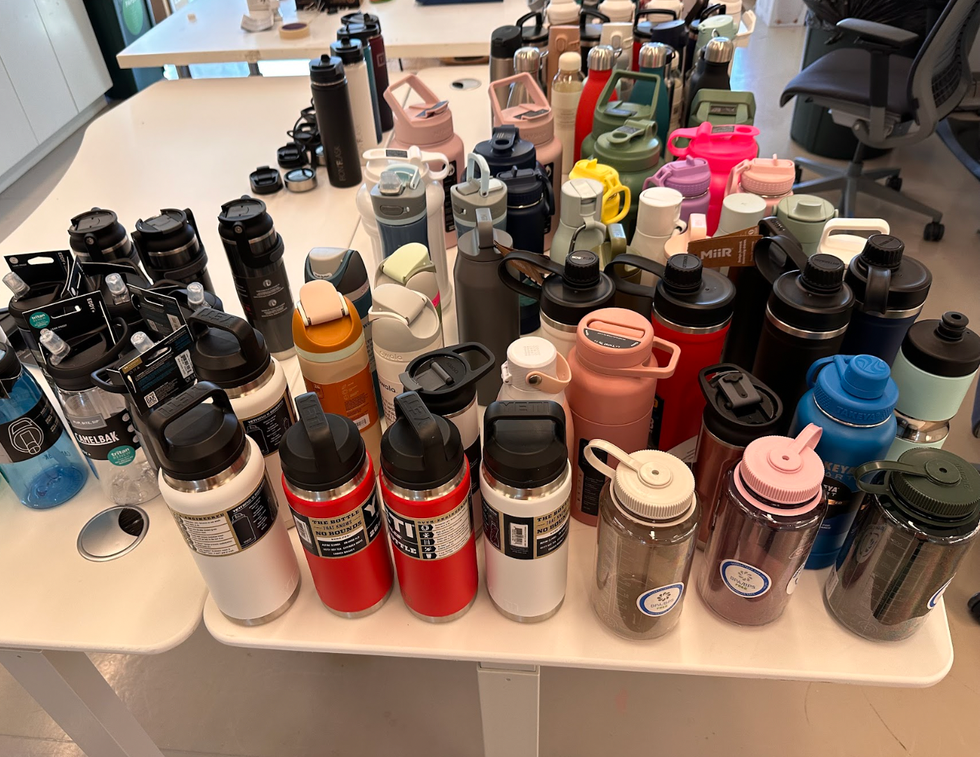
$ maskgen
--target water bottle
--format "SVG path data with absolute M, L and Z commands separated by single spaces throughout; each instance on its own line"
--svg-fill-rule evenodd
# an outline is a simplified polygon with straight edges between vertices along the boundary
M 671 71 L 676 55 L 675 50 L 660 42 L 648 42 L 640 46 L 635 69 L 642 73 L 655 74 L 660 80 L 643 80 L 635 83 L 629 98 L 631 102 L 640 103 L 652 101 L 656 103 L 654 117 L 657 127 L 657 134 L 660 145 L 661 157 L 669 132 L 673 102 L 675 95 L 675 86 Z
M 270 622 L 289 609 L 299 592 L 300 572 L 258 444 L 246 435 L 224 391 L 204 380 L 152 412 L 147 423 L 160 460 L 159 485 L 164 498 L 218 609 L 232 622 L 252 626 Z
M 780 617 L 791 598 L 826 510 L 822 489 L 824 467 L 814 448 L 820 439 L 821 428 L 810 424 L 797 437 L 768 436 L 757 439 L 747 446 L 740 461 L 728 473 L 705 550 L 705 563 L 698 578 L 698 590 L 707 607 L 724 620 L 738 625 L 755 626 L 770 623 Z
M 581 146 L 581 158 L 595 157 L 595 143 L 601 135 L 612 131 L 624 125 L 630 119 L 653 121 L 656 104 L 652 99 L 641 103 L 632 102 L 612 101 L 617 85 L 624 81 L 635 86 L 639 82 L 646 81 L 655 83 L 653 91 L 655 95 L 659 87 L 659 78 L 654 74 L 645 74 L 616 68 L 605 84 L 596 104 L 590 132 L 583 138 Z M 584 95 L 579 108 L 585 104 Z
M 580 47 L 582 54 L 587 56 L 591 54 L 591 50 L 600 47 L 609 47 L 610 51 L 614 48 L 605 45 L 600 45 L 603 25 L 611 21 L 608 17 L 592 8 L 583 8 L 579 14 L 579 29 Z M 588 19 L 595 19 L 598 23 L 589 23 Z
M 84 486 L 88 473 L 54 407 L 31 374 L 24 370 L 14 350 L 7 344 L 3 344 L 0 361 L 0 472 L 22 504 L 33 509 L 51 508 L 66 502 L 78 493 Z
M 828 508 L 806 564 L 807 569 L 823 569 L 834 562 L 865 495 L 858 488 L 852 471 L 868 461 L 883 459 L 894 438 L 897 426 L 893 411 L 899 395 L 886 363 L 871 355 L 835 356 L 815 361 L 808 372 L 807 383 L 810 388 L 797 405 L 790 432 L 794 434 L 811 423 L 822 427 L 823 433 L 815 451 L 824 464 L 825 474 L 823 486 Z
M 533 168 L 515 168 L 498 173 L 497 178 L 505 185 L 507 192 L 507 208 L 506 231 L 511 237 L 515 248 L 543 254 L 548 246 L 548 230 L 551 217 L 555 209 L 555 200 L 551 193 L 551 181 L 538 167 Z
M 342 59 L 329 54 L 325 54 L 310 62 L 310 71 L 312 99 L 316 115 L 316 123 L 323 146 L 329 182 L 334 187 L 351 187 L 360 184 L 362 179 L 361 164 L 356 136 L 354 118 L 348 84 Z
M 129 262 L 138 267 L 140 262 L 138 254 L 125 228 L 118 220 L 116 213 L 111 210 L 96 207 L 72 217 L 68 231 L 70 248 L 79 262 Z
M 681 217 L 684 199 L 678 190 L 665 187 L 652 186 L 641 191 L 636 199 L 637 211 L 635 229 L 630 241 L 629 250 L 632 254 L 661 265 L 667 263 L 666 245 L 669 240 L 683 230 L 684 225 L 681 221 Z M 644 278 L 644 283 L 652 283 L 652 279 Z M 621 299 L 620 306 L 626 306 Z
M 215 292 L 207 269 L 207 257 L 193 213 L 188 209 L 180 210 L 171 208 L 161 210 L 159 215 L 137 220 L 132 237 L 145 271 L 155 283 L 164 280 L 186 284 L 200 282 L 208 292 Z
M 403 600 L 413 615 L 427 622 L 442 623 L 454 620 L 466 613 L 476 599 L 479 584 L 473 526 L 470 514 L 470 472 L 456 425 L 430 412 L 416 393 L 406 392 L 395 399 L 397 420 L 384 433 L 379 479 L 396 571 Z
M 597 255 L 606 239 L 607 229 L 601 218 L 603 207 L 603 185 L 594 179 L 573 178 L 563 184 L 561 190 L 563 199 L 559 222 L 552 244 L 549 257 L 554 264 L 563 265 L 572 250 L 593 250 Z
M 776 217 L 792 234 L 799 242 L 807 256 L 816 254 L 825 224 L 837 216 L 837 210 L 828 200 L 812 195 L 790 195 L 780 200 L 776 209 Z
M 384 285 L 396 285 L 425 295 L 433 305 L 440 320 L 442 319 L 442 300 L 438 285 L 438 274 L 425 246 L 417 243 L 410 243 L 399 248 L 382 262 L 375 275 L 375 290 Z
M 631 197 L 636 198 L 642 193 L 645 180 L 655 173 L 661 161 L 662 147 L 657 136 L 656 125 L 652 120 L 635 118 L 627 120 L 625 124 L 598 137 L 592 155 L 601 163 L 616 169 L 621 183 L 629 188 Z M 631 237 L 636 224 L 638 202 L 632 202 L 628 213 L 622 221 L 627 237 Z
M 284 435 L 280 449 L 283 473 L 281 483 L 318 595 L 326 608 L 335 614 L 347 618 L 364 617 L 378 610 L 390 596 L 394 580 L 392 564 L 382 526 L 382 504 L 378 501 L 374 467 L 356 427 L 348 417 L 324 413 L 315 394 L 306 392 L 296 400 L 299 419 Z
M 645 448 L 649 432 L 649 425 L 659 379 L 670 377 L 676 368 L 680 353 L 680 348 L 655 336 L 651 321 L 631 311 L 618 308 L 606 308 L 589 313 L 579 322 L 576 345 L 568 359 L 572 377 L 567 393 L 574 429 L 576 454 L 572 461 L 573 482 L 572 501 L 572 517 L 594 526 L 598 516 L 599 496 L 606 478 L 591 466 L 583 454 L 586 446 L 592 439 L 604 439 L 631 453 Z M 655 346 L 670 352 L 669 363 L 660 367 L 652 351 Z
M 597 104 L 611 76 L 616 59 L 616 54 L 612 47 L 605 45 L 599 45 L 581 53 L 581 59 L 586 68 L 583 72 L 587 74 L 580 97 L 576 116 L 574 136 L 574 162 L 579 161 L 585 154 L 582 149 L 583 142 L 592 130 Z M 610 97 L 615 98 L 614 92 Z
M 458 237 L 476 227 L 476 209 L 482 207 L 490 211 L 494 227 L 506 231 L 508 193 L 506 187 L 499 179 L 492 176 L 488 164 L 483 156 L 471 152 L 467 157 L 465 178 L 453 186 L 450 191 L 454 220 Z
M 514 75 L 514 56 L 523 43 L 521 26 L 509 24 L 494 29 L 490 38 L 489 79 L 491 83 Z M 502 93 L 503 103 L 507 101 L 507 93 Z
M 538 165 L 536 148 L 533 143 L 522 138 L 517 127 L 512 125 L 494 127 L 490 138 L 476 144 L 473 149 L 474 153 L 484 158 L 492 176 L 496 176 L 505 171 L 515 168 L 522 168 L 533 169 Z
M 426 188 L 416 167 L 408 171 L 389 169 L 382 172 L 379 182 L 369 191 L 380 236 L 382 260 L 404 245 L 412 243 L 428 245 L 428 236 Z
M 845 280 L 855 294 L 855 305 L 842 348 L 844 354 L 869 354 L 877 356 L 890 365 L 894 362 L 906 334 L 920 312 L 931 287 L 932 277 L 928 268 L 914 258 L 904 257 L 904 244 L 895 236 L 875 235 L 868 239 L 863 252 L 849 262 Z
M 370 60 L 371 78 L 375 93 L 374 101 L 378 110 L 377 131 L 379 140 L 382 132 L 393 128 L 393 118 L 392 111 L 383 96 L 389 85 L 388 62 L 379 17 L 368 13 L 356 12 L 342 16 L 342 26 L 337 35 L 339 40 L 348 37 L 359 39 L 366 48 L 365 56 Z
M 691 127 L 692 107 L 696 94 L 702 89 L 731 90 L 729 71 L 734 55 L 735 47 L 727 34 L 712 39 L 695 53 L 697 63 L 685 87 L 685 103 L 682 121 L 684 125 Z
M 562 155 L 561 178 L 565 180 L 575 161 L 575 124 L 578 107 L 584 88 L 584 78 L 581 72 L 581 55 L 577 52 L 566 52 L 561 54 L 558 63 L 558 72 L 551 83 L 550 99 L 552 111 L 554 115 L 555 133 L 562 145 Z
M 558 403 L 548 401 L 497 401 L 488 407 L 484 417 L 484 460 L 479 474 L 483 499 L 483 526 L 487 589 L 494 606 L 505 617 L 522 623 L 543 621 L 557 613 L 563 602 L 567 583 L 569 512 L 571 478 L 565 439 L 564 412 Z
M 909 449 L 924 447 L 941 448 L 948 437 L 950 420 L 955 417 L 980 366 L 980 336 L 968 328 L 968 319 L 964 314 L 949 310 L 941 318 L 918 321 L 910 327 L 892 367 L 891 375 L 899 389 L 899 400 L 896 407 L 898 426 L 896 437 L 887 454 L 887 459 L 896 460 Z
M 365 59 L 370 56 L 370 48 L 358 39 L 346 37 L 330 44 L 330 54 L 341 59 L 347 79 L 357 152 L 363 165 L 365 161 L 364 152 L 378 147 L 380 140 L 380 131 L 377 127 L 376 118 L 376 93 L 368 71 L 371 66 Z

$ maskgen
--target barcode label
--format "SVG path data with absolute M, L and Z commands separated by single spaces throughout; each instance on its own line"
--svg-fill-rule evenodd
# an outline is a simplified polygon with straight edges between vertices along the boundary
M 353 420 L 358 430 L 361 431 L 367 428 L 370 424 L 371 420 L 369 414 L 365 414 Z
M 172 331 L 175 331 L 183 325 L 182 321 L 173 314 L 167 313 L 167 317 Z
M 177 355 L 175 359 L 182 378 L 186 378 L 194 374 L 192 361 L 188 350 L 185 351 Z
M 156 391 L 152 391 L 146 394 L 144 399 L 147 407 L 150 408 L 154 407 L 158 402 Z
M 309 544 L 313 542 L 308 528 L 304 521 L 296 517 L 295 511 L 293 514 L 293 518 L 298 534 L 303 542 Z
M 510 542 L 512 546 L 520 548 L 526 548 L 528 545 L 528 527 L 524 524 L 510 523 Z

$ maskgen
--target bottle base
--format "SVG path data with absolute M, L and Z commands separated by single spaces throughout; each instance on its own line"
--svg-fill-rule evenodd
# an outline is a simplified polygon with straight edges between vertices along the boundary
M 421 620 L 429 623 L 436 624 L 449 623 L 465 615 L 475 603 L 478 592 L 475 592 L 473 598 L 461 609 L 447 616 L 426 616 L 416 611 L 412 608 L 405 604 L 413 616 Z
M 394 581 L 385 594 L 381 599 L 371 606 L 362 610 L 353 612 L 346 612 L 335 609 L 324 603 L 325 608 L 334 615 L 347 619 L 356 619 L 368 616 L 378 611 L 387 601 L 390 597 L 393 591 Z
M 65 503 L 79 493 L 84 487 L 88 477 L 87 469 L 75 466 L 61 465 L 43 472 L 34 478 L 28 485 L 25 497 L 19 497 L 22 504 L 29 508 L 38 510 L 52 508 Z
M 242 619 L 233 617 L 223 612 L 222 613 L 227 619 L 236 624 L 247 627 L 252 627 L 262 625 L 273 621 L 285 613 L 292 605 L 295 601 L 298 595 L 303 580 L 299 579 L 294 590 L 288 599 L 277 609 L 263 616 L 252 619 Z
M 491 598 L 494 607 L 505 617 L 515 622 L 529 624 L 541 622 L 549 619 L 555 615 L 562 607 L 564 600 L 564 595 L 557 605 L 549 611 L 543 614 L 535 616 L 523 616 L 512 613 L 504 609 Z

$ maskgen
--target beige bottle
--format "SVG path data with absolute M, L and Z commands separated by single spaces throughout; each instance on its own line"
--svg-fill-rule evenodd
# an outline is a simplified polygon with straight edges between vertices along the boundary
M 324 411 L 348 417 L 355 423 L 373 460 L 380 459 L 381 431 L 379 415 L 362 324 L 356 310 L 350 300 L 337 292 L 333 284 L 324 280 L 314 280 L 301 286 L 292 326 L 296 352 L 307 389 L 316 394 Z

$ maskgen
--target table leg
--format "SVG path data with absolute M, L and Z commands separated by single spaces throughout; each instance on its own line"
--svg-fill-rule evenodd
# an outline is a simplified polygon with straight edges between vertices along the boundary
M 537 757 L 539 753 L 539 710 L 540 666 L 487 663 L 478 663 L 477 668 L 485 757 Z
M 85 653 L 77 652 L 14 650 L 0 649 L 0 662 L 37 702 L 64 730 L 84 753 L 93 757 L 164 757 L 160 751 L 120 700 Z

